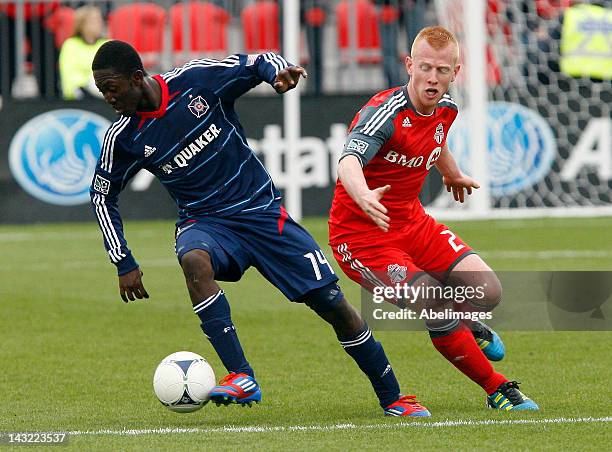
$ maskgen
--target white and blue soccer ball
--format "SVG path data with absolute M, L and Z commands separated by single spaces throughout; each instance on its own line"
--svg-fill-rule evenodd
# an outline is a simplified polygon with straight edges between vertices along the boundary
M 155 372 L 153 382 L 154 392 L 161 403 L 172 411 L 184 413 L 199 410 L 208 402 L 210 392 L 216 384 L 214 372 L 209 363 L 200 355 L 186 351 L 179 351 L 164 358 L 158 366 Z

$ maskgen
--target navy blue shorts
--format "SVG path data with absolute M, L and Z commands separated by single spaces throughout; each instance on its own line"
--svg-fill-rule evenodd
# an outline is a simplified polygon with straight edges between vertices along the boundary
M 187 252 L 196 249 L 203 249 L 210 255 L 215 275 L 215 281 L 238 281 L 246 270 L 252 265 L 290 300 L 294 301 L 314 289 L 323 287 L 338 280 L 330 264 L 321 250 L 310 234 L 290 217 L 280 203 L 266 210 L 235 215 L 230 218 L 203 218 L 185 221 L 177 226 L 175 249 L 179 262 Z

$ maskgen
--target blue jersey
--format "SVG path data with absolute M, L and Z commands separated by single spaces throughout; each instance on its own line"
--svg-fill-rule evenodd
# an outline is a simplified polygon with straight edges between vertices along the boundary
M 195 60 L 164 74 L 153 76 L 161 86 L 161 106 L 155 112 L 139 112 L 132 116 L 120 116 L 106 132 L 101 153 L 90 190 L 93 205 L 104 239 L 104 243 L 111 260 L 117 267 L 120 275 L 135 269 L 137 264 L 126 244 L 117 203 L 119 194 L 133 176 L 143 168 L 154 174 L 166 188 L 178 206 L 180 222 L 195 218 L 216 217 L 220 218 L 269 208 L 280 196 L 267 171 L 248 146 L 245 134 L 234 110 L 234 100 L 263 81 L 272 84 L 278 72 L 289 65 L 281 56 L 271 53 L 257 55 L 232 55 L 221 61 L 207 59 Z

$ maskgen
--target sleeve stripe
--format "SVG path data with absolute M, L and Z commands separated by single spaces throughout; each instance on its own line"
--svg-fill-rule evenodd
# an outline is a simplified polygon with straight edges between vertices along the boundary
M 127 256 L 121 252 L 121 244 L 113 227 L 113 225 L 107 210 L 105 203 L 105 196 L 96 193 L 93 198 L 95 209 L 99 224 L 105 239 L 109 246 L 108 253 L 112 262 L 115 263 L 119 262 L 122 258 Z
M 407 104 L 407 100 L 403 100 L 401 103 L 393 107 L 393 109 L 383 118 L 379 121 L 375 128 L 367 133 L 368 135 L 373 136 L 379 128 L 383 126 L 386 121 L 394 115 L 397 110 Z
M 116 243 L 112 240 L 108 230 L 108 224 L 104 215 L 102 209 L 103 200 L 101 195 L 95 193 L 93 201 L 95 206 L 96 214 L 100 228 L 107 243 L 109 248 L 107 251 L 109 255 L 112 262 L 115 263 L 121 260 L 115 250 L 116 248 Z
M 265 61 L 272 65 L 275 69 L 275 73 L 278 74 L 279 71 L 282 70 L 282 64 L 274 58 L 274 54 L 270 53 L 262 54 L 262 55 Z
M 443 97 L 438 103 L 438 104 L 447 103 L 454 105 L 455 107 L 459 107 L 458 106 L 449 96 L 449 98 L 445 98 Z
M 380 115 L 384 114 L 384 110 L 388 103 L 392 103 L 403 96 L 403 92 L 402 94 L 401 92 L 391 97 L 381 106 L 378 109 L 374 114 L 366 123 L 363 127 L 361 131 L 364 132 L 366 128 L 368 128 Z
M 106 165 L 106 161 L 107 143 L 110 137 L 113 133 L 116 128 L 123 120 L 123 118 L 120 118 L 119 121 L 112 124 L 105 134 L 103 141 L 101 153 L 100 158 L 100 166 L 105 169 Z
M 108 162 L 107 164 L 109 149 L 108 150 L 109 142 L 112 138 L 115 132 L 121 125 L 126 119 L 126 117 L 121 117 L 118 121 L 111 125 L 104 137 L 101 155 L 100 160 L 101 164 L 101 168 L 108 171 Z
M 120 259 L 116 253 L 115 250 L 116 247 L 111 238 L 108 232 L 108 226 L 104 217 L 101 211 L 100 203 L 99 194 L 94 195 L 94 200 L 95 210 L 99 225 L 105 239 L 108 245 L 108 249 L 107 252 L 111 260 L 111 262 L 115 263 L 119 261 Z
M 407 101 L 402 92 L 398 96 L 394 96 L 393 100 L 388 102 L 374 115 L 376 119 L 374 117 L 361 129 L 362 133 L 372 136 L 398 109 L 407 104 Z
M 289 64 L 282 56 L 277 54 L 276 56 L 281 62 L 283 66 L 283 68 L 285 68 L 289 66 Z
M 362 133 L 370 134 L 369 132 L 374 125 L 378 123 L 380 118 L 386 114 L 390 108 L 405 99 L 402 91 L 396 95 L 391 97 L 385 102 L 383 106 L 379 108 L 376 112 L 366 123 L 361 130 Z
M 445 93 L 442 97 L 440 101 L 438 102 L 439 104 L 445 102 L 449 103 L 458 107 L 457 105 L 452 98 L 448 93 Z
M 240 64 L 239 55 L 231 55 L 223 60 L 205 59 L 199 59 L 193 60 L 178 68 L 176 68 L 162 75 L 163 79 L 168 82 L 189 70 L 200 67 L 212 67 L 216 66 L 227 67 L 234 67 Z
M 101 168 L 109 173 L 112 171 L 113 155 L 113 150 L 116 137 L 117 137 L 129 123 L 131 119 L 130 117 L 121 117 L 121 119 L 111 126 L 104 139 L 102 151 L 100 159 L 101 163 Z

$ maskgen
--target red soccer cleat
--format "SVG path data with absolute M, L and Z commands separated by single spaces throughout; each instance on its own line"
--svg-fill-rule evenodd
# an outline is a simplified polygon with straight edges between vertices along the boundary
M 430 412 L 424 407 L 418 403 L 415 395 L 405 395 L 407 396 L 402 396 L 395 402 L 386 407 L 384 411 L 385 416 L 394 416 L 399 417 L 403 416 L 418 417 L 427 417 L 431 416 Z
M 210 400 L 218 405 L 222 404 L 227 405 L 233 403 L 252 406 L 252 402 L 259 403 L 261 400 L 261 391 L 258 384 L 253 377 L 243 373 L 236 373 L 232 372 L 221 380 L 218 385 L 214 387 L 209 395 Z

